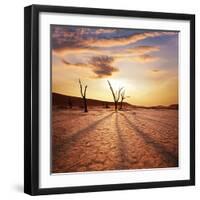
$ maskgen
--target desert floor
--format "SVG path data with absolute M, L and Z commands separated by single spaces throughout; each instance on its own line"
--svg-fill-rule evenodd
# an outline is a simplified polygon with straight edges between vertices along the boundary
M 113 112 L 113 109 L 104 109 L 92 108 L 88 113 L 84 113 L 80 110 L 54 109 L 52 116 L 52 173 L 77 172 L 88 171 L 111 170 L 138 169 L 172 167 L 178 167 L 178 110 L 172 110 L 140 109 L 132 109 L 124 111 Z

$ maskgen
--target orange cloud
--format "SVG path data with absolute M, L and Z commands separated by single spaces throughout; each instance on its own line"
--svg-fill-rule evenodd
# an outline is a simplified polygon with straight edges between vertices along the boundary
M 156 46 L 138 46 L 131 48 L 127 48 L 122 51 L 118 52 L 119 51 L 115 52 L 114 51 L 110 53 L 114 54 L 112 55 L 116 57 L 117 57 L 121 58 L 120 57 L 141 55 L 157 51 L 160 51 L 160 47 Z
M 93 71 L 97 76 L 97 78 L 101 78 L 111 76 L 113 72 L 115 72 L 119 71 L 118 68 L 112 66 L 113 61 L 114 63 L 114 58 L 109 56 L 105 56 L 106 55 L 102 56 L 96 56 L 91 58 L 90 63 L 93 67 Z
M 127 53 L 136 54 L 136 55 L 149 53 L 152 52 L 158 51 L 161 49 L 157 46 L 136 46 L 136 47 L 129 49 L 126 50 Z
M 95 75 L 96 75 L 95 78 L 102 78 L 110 76 L 112 76 L 113 73 L 119 71 L 119 69 L 113 66 L 112 65 L 114 61 L 114 58 L 109 56 L 103 55 L 99 56 L 97 56 L 91 57 L 89 61 L 86 63 L 71 63 L 63 59 L 62 60 L 62 61 L 65 65 L 75 67 L 79 67 L 90 68 Z
M 116 32 L 116 29 L 106 28 L 98 28 L 100 29 L 96 29 L 95 34 L 99 34 L 112 33 Z
M 86 63 L 71 63 L 63 59 L 62 60 L 62 61 L 65 65 L 75 67 L 91 67 Z
M 85 41 L 85 45 L 92 46 L 105 47 L 118 46 L 127 45 L 132 43 L 136 43 L 136 42 L 149 38 L 151 38 L 166 35 L 173 35 L 177 33 L 173 32 L 143 32 L 145 33 L 140 33 L 134 34 L 132 35 L 127 37 L 111 38 L 99 39 L 101 38 L 95 39 L 89 39 Z
M 65 48 L 54 49 L 52 50 L 52 54 L 62 58 L 63 57 L 66 55 L 73 54 L 89 53 L 93 53 L 98 54 L 100 53 L 98 49 L 96 48 L 91 48 L 87 47 L 81 48 L 73 48 L 63 47 Z

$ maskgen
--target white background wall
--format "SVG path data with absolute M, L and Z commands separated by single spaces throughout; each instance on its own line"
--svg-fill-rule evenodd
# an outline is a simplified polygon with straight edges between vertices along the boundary
M 23 193 L 23 7 L 32 4 L 38 4 L 74 6 L 93 7 L 119 9 L 141 10 L 152 11 L 187 13 L 196 14 L 196 25 L 198 25 L 200 17 L 200 8 L 198 0 L 168 0 L 164 1 L 158 0 L 141 0 L 137 1 L 131 0 L 125 0 L 121 1 L 113 0 L 53 0 L 49 1 L 41 0 L 36 0 L 32 1 L 28 0 L 5 0 L 1 1 L 0 18 L 0 104 L 0 188 L 0 199 L 18 199 L 22 200 L 34 198 Z M 130 199 L 160 199 L 164 200 L 175 199 L 196 199 L 200 194 L 200 126 L 198 120 L 200 120 L 199 102 L 196 106 L 197 125 L 196 128 L 196 167 L 197 171 L 196 176 L 196 186 L 182 187 L 155 189 L 137 190 L 107 192 L 76 194 L 41 196 L 36 198 L 40 200 L 45 199 L 82 199 Z M 199 77 L 200 70 L 197 66 L 200 64 L 200 60 L 196 59 L 196 73 L 197 96 L 196 101 L 200 102 L 200 75 Z M 196 26 L 196 57 L 197 59 L 200 52 L 199 42 L 200 38 L 200 26 Z

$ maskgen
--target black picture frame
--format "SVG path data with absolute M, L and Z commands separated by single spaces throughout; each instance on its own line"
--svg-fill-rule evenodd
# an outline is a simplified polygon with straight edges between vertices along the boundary
M 187 14 L 164 13 L 158 12 L 129 11 L 123 10 L 98 9 L 94 8 L 70 7 L 39 5 L 32 5 L 24 8 L 24 14 L 24 192 L 31 195 L 38 195 L 55 194 L 66 193 L 89 192 L 101 191 L 118 190 L 133 189 L 152 188 L 165 187 L 180 186 L 195 185 L 195 15 Z M 41 12 L 60 13 L 74 13 L 79 14 L 102 15 L 116 17 L 114 16 L 134 17 L 160 19 L 180 20 L 188 20 L 190 24 L 190 180 L 165 181 L 159 182 L 137 183 L 117 184 L 101 185 L 83 186 L 73 187 L 39 188 L 39 15 Z

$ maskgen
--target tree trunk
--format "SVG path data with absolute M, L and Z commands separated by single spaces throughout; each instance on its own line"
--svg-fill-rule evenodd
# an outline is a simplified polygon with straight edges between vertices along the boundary
M 87 105 L 86 95 L 87 85 L 85 87 L 83 92 L 83 87 L 80 79 L 79 78 L 80 92 L 83 99 L 84 112 L 88 112 Z
M 124 100 L 121 100 L 120 105 L 120 111 L 122 109 L 123 101 Z
M 88 112 L 87 106 L 87 102 L 86 98 L 83 98 L 84 104 L 84 112 Z
M 115 112 L 117 112 L 117 102 L 115 102 Z

